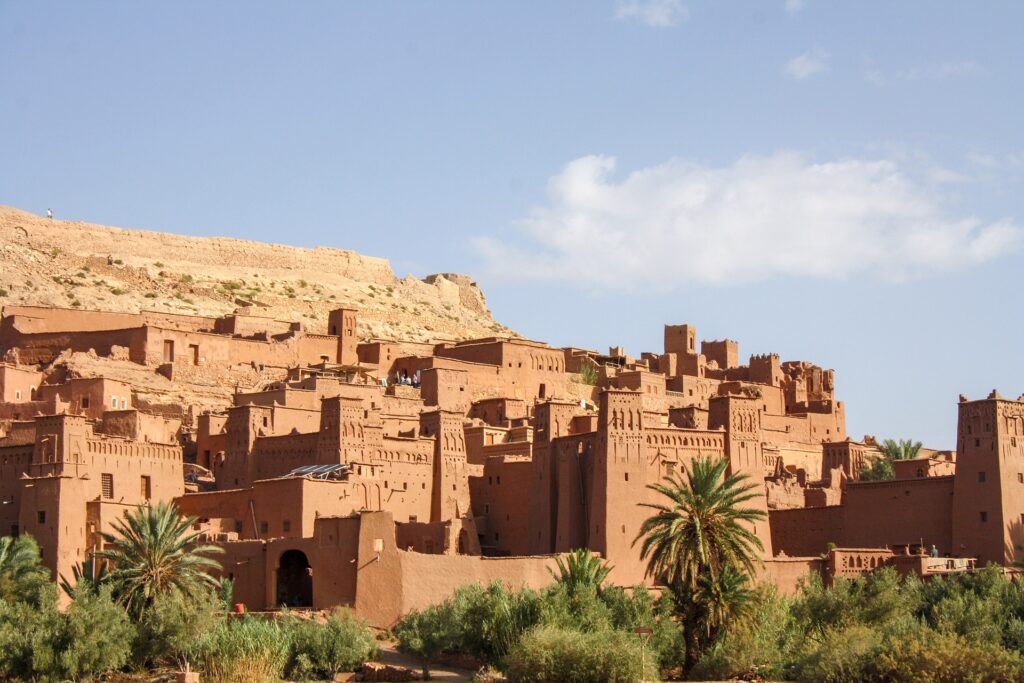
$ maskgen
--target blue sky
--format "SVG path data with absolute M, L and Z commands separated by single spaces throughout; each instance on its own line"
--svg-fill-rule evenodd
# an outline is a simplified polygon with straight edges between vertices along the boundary
M 1021 119 L 1024 5 L 1017 3 L 611 0 L 582 2 L 251 2 L 101 3 L 0 2 L 0 203 L 105 224 L 343 248 L 388 257 L 399 275 L 459 270 L 477 276 L 498 319 L 534 339 L 598 348 L 623 343 L 632 353 L 660 349 L 664 322 L 693 322 L 703 338 L 738 338 L 742 354 L 770 352 L 835 368 L 851 434 L 918 438 L 935 447 L 953 447 L 958 393 L 980 398 L 994 387 L 1013 397 L 1024 391 L 1022 274 L 1024 141 Z

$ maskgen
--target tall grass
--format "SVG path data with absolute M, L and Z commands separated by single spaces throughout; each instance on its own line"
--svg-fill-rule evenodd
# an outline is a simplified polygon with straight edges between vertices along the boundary
M 277 623 L 250 617 L 239 619 L 229 619 L 216 624 L 199 642 L 196 660 L 206 683 L 268 683 L 279 680 L 289 657 L 289 640 L 286 632 Z

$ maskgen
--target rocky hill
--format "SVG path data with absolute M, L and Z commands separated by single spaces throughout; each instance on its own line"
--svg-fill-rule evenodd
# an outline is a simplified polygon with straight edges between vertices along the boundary
M 236 312 L 303 322 L 310 331 L 326 331 L 326 312 L 341 305 L 359 308 L 361 337 L 429 341 L 450 340 L 515 333 L 494 321 L 479 286 L 467 276 L 448 273 L 398 279 L 387 260 L 323 246 L 312 249 L 225 238 L 209 238 L 109 227 L 73 221 L 52 220 L 10 207 L 0 206 L 0 304 L 9 303 L 133 312 L 150 309 L 201 315 L 219 315 Z

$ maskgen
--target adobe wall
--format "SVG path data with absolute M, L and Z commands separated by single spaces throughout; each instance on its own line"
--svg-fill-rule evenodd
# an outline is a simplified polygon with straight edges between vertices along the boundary
M 507 555 L 529 555 L 531 531 L 529 514 L 524 513 L 524 497 L 529 492 L 535 492 L 535 471 L 530 457 L 496 456 L 485 459 L 482 477 L 470 477 L 470 490 L 473 510 L 476 515 L 484 518 L 484 525 L 479 528 L 484 553 Z
M 31 306 L 5 305 L 0 310 L 0 315 L 4 320 L 5 324 L 10 323 L 23 333 L 94 332 L 99 331 L 110 331 L 142 326 L 143 320 L 139 314 Z
M 869 482 L 849 482 L 843 496 L 843 504 L 835 506 L 769 511 L 773 549 L 791 556 L 809 556 L 824 552 L 829 542 L 848 548 L 877 548 L 924 544 L 929 547 L 934 543 L 941 554 L 963 554 L 953 547 L 952 532 L 953 477 L 936 477 L 922 479 Z
M 716 340 L 714 341 L 701 341 L 700 353 L 705 356 L 709 362 L 713 361 L 717 363 L 719 369 L 724 370 L 739 367 L 739 351 L 738 342 L 731 340 Z
M 763 567 L 758 567 L 755 580 L 766 581 L 774 585 L 779 595 L 792 597 L 798 595 L 802 585 L 807 582 L 812 574 L 823 574 L 826 562 L 819 557 L 793 557 L 777 556 L 765 560 Z
M 294 329 L 295 323 L 263 317 L 238 314 L 230 314 L 214 320 L 213 325 L 213 331 L 220 334 L 235 335 L 243 337 L 253 337 L 261 335 L 269 336 L 286 334 Z M 150 324 L 160 324 L 155 321 L 151 321 Z
M 105 434 L 146 443 L 154 443 L 178 445 L 178 435 L 181 424 L 180 419 L 166 417 L 144 413 L 133 409 L 127 410 L 108 410 L 103 413 L 102 420 L 99 431 Z
M 836 506 L 769 510 L 769 526 L 771 531 L 772 547 L 775 553 L 791 556 L 815 556 L 826 552 L 829 543 L 845 545 L 845 512 L 840 504 Z
M 928 548 L 934 543 L 941 554 L 950 553 L 960 555 L 959 549 L 953 549 L 952 533 L 953 477 L 935 477 L 923 479 L 849 483 L 843 496 L 843 506 L 846 510 L 845 534 L 840 546 L 857 548 L 870 547 L 890 547 L 923 542 Z
M 8 438 L 0 443 L 0 502 L 0 535 L 17 535 L 19 527 L 19 511 L 22 506 L 20 477 L 28 468 L 34 448 L 34 443 L 22 445 L 7 445 Z
M 56 414 L 70 408 L 56 397 L 47 399 L 35 401 L 23 401 L 8 403 L 0 403 L 0 420 L 27 420 L 39 416 Z
M 20 363 L 34 365 L 50 363 L 64 351 L 85 352 L 93 350 L 100 356 L 110 356 L 114 346 L 129 348 L 130 359 L 134 362 L 141 362 L 144 358 L 144 327 L 127 329 L 78 332 L 47 332 L 28 334 L 15 330 L 9 333 L 5 330 L 0 331 L 0 352 L 13 348 L 17 348 Z
M 955 474 L 956 463 L 952 461 L 940 460 L 926 457 L 904 460 L 897 460 L 892 463 L 896 479 L 902 479 L 939 476 L 951 476 Z
M 339 348 L 340 341 L 337 337 L 307 333 L 297 338 L 296 360 L 300 363 L 307 364 L 315 364 L 325 361 L 331 363 L 343 363 L 341 352 Z M 354 364 L 355 360 L 354 356 L 344 363 Z
M 4 403 L 15 402 L 24 402 L 35 400 L 35 391 L 42 383 L 42 373 L 34 368 L 16 366 L 0 362 L 0 402 Z
M 555 567 L 554 557 L 487 558 L 474 556 L 425 554 L 400 550 L 396 545 L 394 523 L 387 513 L 370 513 L 360 515 L 355 607 L 357 614 L 375 627 L 389 628 L 412 610 L 421 609 L 437 603 L 452 595 L 459 587 L 475 583 L 483 585 L 499 580 L 514 588 L 526 587 L 541 588 L 553 581 L 548 569 Z M 381 548 L 378 560 L 375 546 Z

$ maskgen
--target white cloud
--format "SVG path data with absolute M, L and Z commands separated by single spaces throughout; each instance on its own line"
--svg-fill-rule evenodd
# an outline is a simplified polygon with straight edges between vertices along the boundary
M 678 0 L 619 0 L 616 9 L 616 18 L 636 20 L 649 26 L 659 28 L 671 27 L 688 18 L 689 10 Z
M 548 182 L 549 201 L 518 222 L 511 239 L 479 238 L 473 242 L 489 275 L 511 281 L 561 281 L 584 287 L 669 290 L 688 284 L 723 285 L 754 282 L 782 275 L 839 279 L 855 276 L 895 281 L 978 264 L 1002 255 L 1022 242 L 1022 230 L 1009 219 L 987 224 L 974 217 L 953 217 L 943 209 L 931 187 L 908 176 L 894 161 L 843 160 L 817 164 L 796 153 L 782 152 L 767 156 L 747 156 L 726 167 L 709 167 L 678 159 L 635 171 L 620 181 L 614 180 L 615 157 L 589 156 L 572 161 Z
M 799 80 L 803 80 L 827 70 L 829 56 L 827 52 L 818 48 L 815 48 L 796 57 L 788 61 L 784 68 L 784 73 L 790 77 Z
M 803 0 L 785 0 L 785 10 L 788 14 L 793 15 L 797 14 L 803 9 L 805 4 Z
M 894 81 L 927 81 L 938 82 L 956 78 L 971 76 L 983 72 L 982 66 L 971 60 L 939 62 L 922 66 L 917 66 L 888 73 L 877 69 L 868 70 L 864 75 L 869 82 L 882 87 Z

